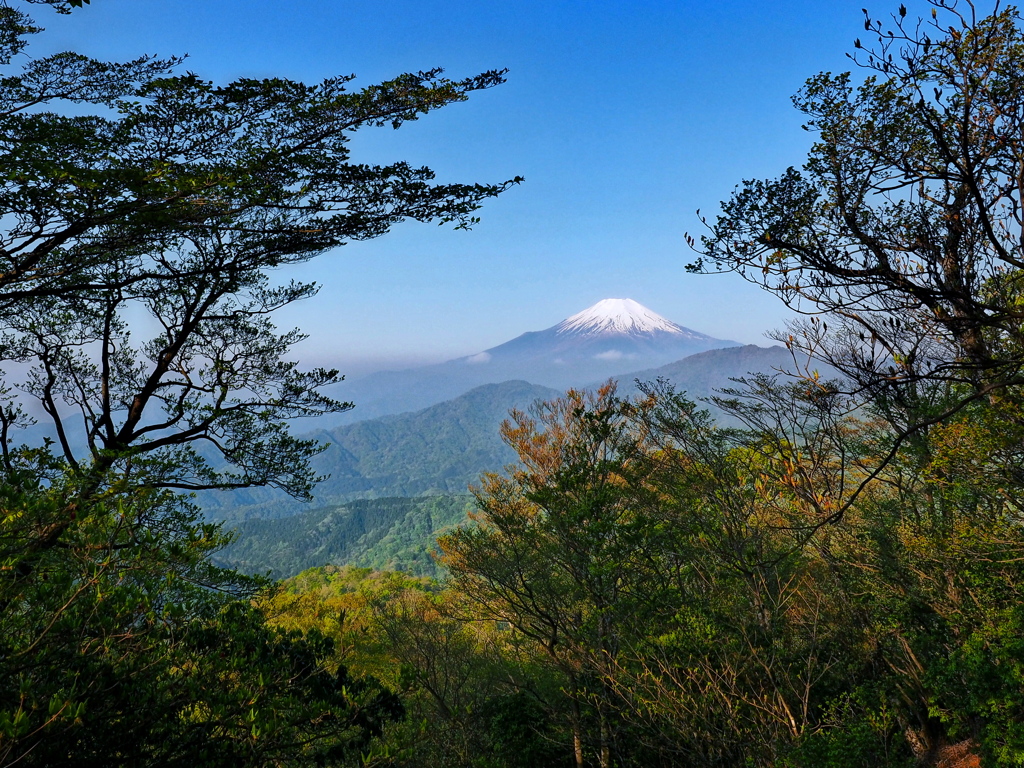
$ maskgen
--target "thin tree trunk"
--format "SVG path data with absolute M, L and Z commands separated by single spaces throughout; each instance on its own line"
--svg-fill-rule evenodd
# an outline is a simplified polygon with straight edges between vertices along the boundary
M 606 707 L 602 701 L 599 707 L 600 768 L 611 768 L 611 757 L 608 716 Z
M 580 717 L 578 702 L 574 698 L 571 705 L 572 717 L 573 742 L 576 764 L 577 768 L 583 768 L 584 764 Z
M 570 704 L 571 722 L 573 737 L 573 742 L 576 764 L 577 768 L 584 768 L 584 762 L 581 727 L 581 717 L 579 705 L 577 697 L 578 693 L 575 675 L 570 673 L 569 680 L 571 693 L 570 698 Z

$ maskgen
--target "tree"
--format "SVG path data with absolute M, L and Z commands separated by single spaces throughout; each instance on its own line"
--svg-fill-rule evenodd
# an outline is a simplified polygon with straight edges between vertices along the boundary
M 307 462 L 322 446 L 291 436 L 284 420 L 347 408 L 319 391 L 339 378 L 334 370 L 303 371 L 286 357 L 302 333 L 276 331 L 269 317 L 278 309 L 316 293 L 317 285 L 273 281 L 273 270 L 320 256 L 350 240 L 373 239 L 404 219 L 471 226 L 480 203 L 515 184 L 434 184 L 432 171 L 407 164 L 367 165 L 350 160 L 347 138 L 358 128 L 400 125 L 504 80 L 500 70 L 453 82 L 434 69 L 349 92 L 350 76 L 311 85 L 282 79 L 242 80 L 219 86 L 178 70 L 182 60 L 145 57 L 122 63 L 100 62 L 71 52 L 26 59 L 27 40 L 39 30 L 20 6 L 0 6 L 0 65 L 8 68 L 0 89 L 0 358 L 7 367 L 0 411 L 0 471 L 4 501 L 0 523 L 0 624 L 3 643 L 0 757 L 22 764 L 74 742 L 76 729 L 116 726 L 102 714 L 105 691 L 89 678 L 92 660 L 120 655 L 135 661 L 111 668 L 124 681 L 135 665 L 165 670 L 186 637 L 256 590 L 260 584 L 210 566 L 206 557 L 226 540 L 219 527 L 205 523 L 183 492 L 272 484 L 302 499 L 316 480 Z M 41 445 L 17 445 L 17 428 L 32 422 L 27 410 L 47 423 L 50 436 Z M 65 12 L 82 1 L 38 0 L 38 4 Z M 143 317 L 156 329 L 152 339 L 136 340 Z
M 722 429 L 664 383 L 644 386 L 638 399 L 618 399 L 611 386 L 590 394 L 569 392 L 565 398 L 537 406 L 532 416 L 514 412 L 501 431 L 522 462 L 502 475 L 487 475 L 478 494 L 480 527 L 461 529 L 439 540 L 457 592 L 474 620 L 504 621 L 561 683 L 565 696 L 562 712 L 554 711 L 574 738 L 577 765 L 624 765 L 774 765 L 808 734 L 818 729 L 831 696 L 851 679 L 859 683 L 866 660 L 864 627 L 834 563 L 841 549 L 834 530 L 806 524 L 822 517 L 804 474 L 815 477 L 833 472 L 834 446 L 826 438 L 808 460 L 778 451 L 758 433 Z M 810 396 L 801 406 L 810 415 L 828 404 Z
M 802 170 L 790 169 L 777 180 L 743 182 L 704 237 L 694 271 L 734 271 L 772 292 L 803 316 L 776 337 L 843 375 L 829 384 L 807 373 L 799 384 L 809 401 L 831 405 L 805 424 L 787 409 L 792 393 L 762 379 L 739 395 L 732 408 L 764 439 L 763 456 L 777 462 L 771 471 L 822 511 L 805 522 L 806 547 L 825 540 L 824 561 L 842 577 L 841 589 L 862 612 L 859 625 L 875 649 L 867 684 L 833 701 L 834 728 L 822 727 L 806 737 L 795 765 L 845 765 L 856 737 L 870 721 L 891 723 L 879 744 L 892 744 L 891 722 L 899 722 L 904 749 L 931 764 L 958 738 L 962 749 L 1003 766 L 1020 759 L 1018 683 L 1009 669 L 1019 662 L 1019 648 L 1004 639 L 1015 634 L 1020 599 L 1020 445 L 1022 373 L 1021 314 L 1024 84 L 1019 65 L 1024 39 L 1017 9 L 996 4 L 987 16 L 973 2 L 930 1 L 932 19 L 913 21 L 904 5 L 886 25 L 865 14 L 865 28 L 876 42 L 856 42 L 853 60 L 870 75 L 858 84 L 850 73 L 817 75 L 793 100 L 817 139 Z
M 931 1 L 932 19 L 912 21 L 903 5 L 888 25 L 865 15 L 865 29 L 878 40 L 872 48 L 856 40 L 854 62 L 873 74 L 857 86 L 850 74 L 824 73 L 810 79 L 793 100 L 818 138 L 802 170 L 792 168 L 776 181 L 746 181 L 728 202 L 702 242 L 701 253 L 691 270 L 731 270 L 769 290 L 810 321 L 796 322 L 779 338 L 829 363 L 872 392 L 882 388 L 894 396 L 912 397 L 915 381 L 961 382 L 977 397 L 1022 380 L 1020 286 L 1024 276 L 1021 249 L 1024 98 L 1019 62 L 1024 45 L 1018 12 L 1009 6 L 981 16 L 974 2 Z
M 615 386 L 609 383 L 594 394 L 570 390 L 564 398 L 538 405 L 532 415 L 515 411 L 502 427 L 502 438 L 517 452 L 522 466 L 510 468 L 506 475 L 487 474 L 476 494 L 481 513 L 479 527 L 459 529 L 439 540 L 445 563 L 455 578 L 455 589 L 464 594 L 479 618 L 506 622 L 532 643 L 565 680 L 577 766 L 582 766 L 592 744 L 600 765 L 607 768 L 627 754 L 620 699 L 612 681 L 620 657 L 637 631 L 646 632 L 645 619 L 659 607 L 656 543 L 659 532 L 656 519 L 639 511 L 650 490 L 644 485 L 644 439 L 631 415 L 636 406 L 615 396 Z M 596 720 L 596 738 L 587 738 L 585 720 Z

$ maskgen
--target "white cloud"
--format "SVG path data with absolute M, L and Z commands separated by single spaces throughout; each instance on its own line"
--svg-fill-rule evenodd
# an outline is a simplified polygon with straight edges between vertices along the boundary
M 486 352 L 482 352 L 468 357 L 466 359 L 467 364 L 481 364 L 489 362 L 491 359 L 491 355 Z
M 594 356 L 596 359 L 605 360 L 620 360 L 623 356 L 623 352 L 616 350 L 609 350 L 598 354 Z

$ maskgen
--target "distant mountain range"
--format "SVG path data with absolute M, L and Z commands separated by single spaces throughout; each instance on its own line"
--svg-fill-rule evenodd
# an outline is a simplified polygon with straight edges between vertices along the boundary
M 346 382 L 333 394 L 337 398 L 356 402 L 355 410 L 334 419 L 331 424 L 345 423 L 414 410 L 456 397 L 477 386 L 511 380 L 521 380 L 562 390 L 638 370 L 656 367 L 705 350 L 739 346 L 736 342 L 717 339 L 674 323 L 631 299 L 605 299 L 545 330 L 525 333 L 516 338 L 482 352 L 434 365 L 398 371 L 383 371 Z
M 742 378 L 749 373 L 771 373 L 784 370 L 793 370 L 797 367 L 791 353 L 782 346 L 760 347 L 754 344 L 698 353 L 656 368 L 636 371 L 615 378 L 619 383 L 619 395 L 627 395 L 636 391 L 635 381 L 652 382 L 660 378 L 671 382 L 679 391 L 685 392 L 692 401 L 711 397 L 720 390 L 733 386 L 732 379 Z M 703 405 L 714 412 L 713 405 Z
M 332 475 L 316 488 L 313 506 L 297 503 L 276 490 L 264 489 L 202 494 L 199 500 L 210 517 L 229 520 L 288 517 L 313 508 L 342 504 L 357 498 L 460 494 L 485 471 L 496 471 L 515 460 L 515 455 L 500 439 L 498 429 L 511 407 L 524 409 L 534 402 L 559 396 L 562 391 L 519 380 L 479 386 L 450 400 L 416 411 L 313 432 L 306 435 L 332 445 L 313 462 L 317 473 Z M 793 364 L 789 352 L 781 347 L 763 348 L 751 345 L 706 351 L 658 368 L 648 369 L 618 377 L 622 394 L 631 392 L 635 379 L 651 381 L 664 377 L 694 400 L 711 395 L 715 389 L 730 385 L 728 380 L 752 372 L 767 372 Z M 596 386 L 602 381 L 584 382 Z
M 478 387 L 457 398 L 417 412 L 367 421 L 318 433 L 318 438 L 335 443 L 320 458 L 317 469 L 334 475 L 317 489 L 317 502 L 305 506 L 258 490 L 242 498 L 235 494 L 220 496 L 235 505 L 209 511 L 231 522 L 238 538 L 215 557 L 219 564 L 283 579 L 311 567 L 333 564 L 406 571 L 417 575 L 440 576 L 442 571 L 432 555 L 438 535 L 466 523 L 474 502 L 464 491 L 484 470 L 498 470 L 516 457 L 498 436 L 498 426 L 510 407 L 527 407 L 532 401 L 557 396 L 560 391 L 515 381 Z M 629 395 L 637 380 L 668 379 L 694 399 L 707 396 L 747 372 L 770 372 L 792 363 L 789 353 L 781 347 L 748 346 L 703 352 L 661 367 L 620 377 L 619 392 Z M 381 497 L 351 500 L 360 494 Z

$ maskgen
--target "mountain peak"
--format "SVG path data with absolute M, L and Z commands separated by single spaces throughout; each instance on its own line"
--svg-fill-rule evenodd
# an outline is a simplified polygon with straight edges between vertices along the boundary
M 608 298 L 603 300 L 563 321 L 554 328 L 557 335 L 588 335 L 612 333 L 634 335 L 664 333 L 686 335 L 685 329 L 631 299 Z

